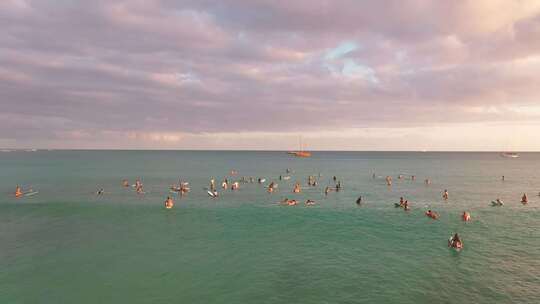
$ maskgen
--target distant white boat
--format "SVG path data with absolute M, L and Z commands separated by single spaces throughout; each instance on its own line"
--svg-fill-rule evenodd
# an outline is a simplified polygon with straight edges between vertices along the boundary
M 515 152 L 505 152 L 501 153 L 502 158 L 503 157 L 510 158 L 519 158 L 519 154 Z

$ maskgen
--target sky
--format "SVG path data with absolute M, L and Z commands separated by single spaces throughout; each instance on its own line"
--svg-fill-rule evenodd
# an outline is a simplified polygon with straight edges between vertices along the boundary
M 118 0 L 1 0 L 0 10 L 0 148 L 101 149 L 220 149 L 285 150 L 298 149 L 300 136 L 308 150 L 540 151 L 540 1 L 515 0 L 396 1 L 366 0 L 230 0 L 224 1 Z

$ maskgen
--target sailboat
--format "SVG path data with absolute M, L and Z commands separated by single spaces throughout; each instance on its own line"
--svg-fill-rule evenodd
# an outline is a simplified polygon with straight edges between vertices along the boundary
M 298 151 L 290 151 L 287 153 L 296 157 L 302 157 L 304 158 L 311 157 L 311 152 L 305 151 L 303 150 L 302 139 L 300 136 L 300 150 Z

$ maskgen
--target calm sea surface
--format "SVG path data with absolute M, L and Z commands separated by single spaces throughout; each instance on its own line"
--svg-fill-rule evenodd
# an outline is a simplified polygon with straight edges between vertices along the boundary
M 540 170 L 540 153 L 522 153 L 519 159 L 504 159 L 496 153 L 320 152 L 308 159 L 292 158 L 282 152 L 107 151 L 0 152 L 0 303 L 540 303 Z M 218 199 L 210 199 L 204 189 L 212 176 L 219 182 L 234 168 L 240 176 L 262 177 L 279 182 L 278 190 L 273 194 L 266 193 L 264 186 L 256 183 L 241 184 L 238 192 L 225 191 Z M 170 186 L 180 178 L 190 182 L 191 192 L 183 198 L 175 197 L 176 207 L 169 211 L 162 207 Z M 317 206 L 285 207 L 276 203 L 285 197 L 316 200 Z M 143 196 L 121 186 L 121 179 L 128 178 L 132 184 L 137 177 L 141 178 L 147 193 Z M 457 252 L 447 249 L 447 238 L 458 231 L 466 244 L 464 250 Z M 37 195 L 15 200 L 13 193 L 17 184 L 40 191 Z M 335 175 L 342 183 L 344 191 L 331 193 L 325 198 L 323 191 Z M 402 195 L 413 207 L 409 213 L 393 206 Z M 319 187 L 307 187 L 307 176 L 321 174 Z M 440 221 L 433 221 L 423 214 L 429 208 L 441 213 Z M 472 222 L 464 223 L 459 218 L 464 209 L 472 213 Z M 291 194 L 295 180 L 305 185 L 301 194 Z M 278 181 L 278 175 L 285 175 L 286 167 L 294 170 L 290 180 Z M 499 197 L 506 203 L 504 207 L 491 207 L 489 202 Z M 519 203 L 522 193 L 527 193 L 531 202 L 525 206 Z M 385 186 L 385 175 L 393 176 L 393 187 Z M 445 203 L 440 196 L 447 188 L 451 198 Z M 359 208 L 354 202 L 360 194 L 365 203 Z M 105 188 L 105 195 L 98 197 L 94 191 Z M 426 177 L 433 181 L 429 187 L 422 182 Z

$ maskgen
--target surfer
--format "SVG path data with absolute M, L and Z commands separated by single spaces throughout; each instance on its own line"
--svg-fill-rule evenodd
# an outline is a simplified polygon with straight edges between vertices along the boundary
M 455 232 L 454 236 L 449 239 L 448 243 L 448 247 L 455 248 L 455 249 L 459 249 L 463 248 L 463 244 L 457 232 L 456 234 Z
M 438 219 L 439 217 L 438 213 L 431 211 L 433 210 L 429 210 L 425 213 L 426 215 L 427 216 L 433 219 Z
M 524 193 L 521 199 L 521 203 L 523 204 L 527 204 L 528 203 L 528 199 L 526 194 Z
M 462 215 L 462 220 L 465 221 L 470 221 L 471 217 L 470 213 L 465 211 L 464 211 Z
M 404 204 L 403 202 L 403 207 L 405 211 L 411 210 L 410 209 L 409 205 L 408 200 L 405 200 Z
M 362 196 L 359 196 L 356 201 L 357 206 L 358 205 L 361 205 L 362 201 Z
M 22 197 L 23 195 L 23 193 L 21 188 L 18 184 L 16 187 L 15 193 L 15 197 Z
M 448 200 L 449 194 L 447 190 L 445 189 L 442 196 L 444 200 Z
M 276 185 L 274 182 L 271 182 L 268 187 L 267 190 L 268 193 L 273 193 L 274 190 Z
M 294 187 L 293 192 L 294 193 L 300 193 L 301 191 L 301 187 L 299 183 L 297 182 Z
M 170 209 L 174 206 L 174 202 L 172 198 L 168 196 L 166 200 L 165 201 L 165 207 L 166 209 Z
M 297 201 L 295 200 L 288 200 L 287 203 L 288 206 L 293 206 L 297 205 Z

